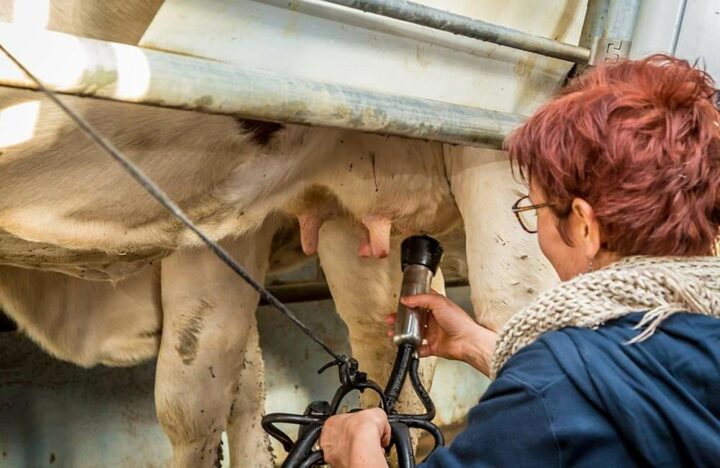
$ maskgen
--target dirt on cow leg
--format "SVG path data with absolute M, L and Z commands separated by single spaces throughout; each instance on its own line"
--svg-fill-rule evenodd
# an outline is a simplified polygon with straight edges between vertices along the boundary
M 173 468 L 212 468 L 220 465 L 221 452 L 218 448 L 232 412 L 235 425 L 245 428 L 243 436 L 249 440 L 262 440 L 264 434 L 258 422 L 264 404 L 264 391 L 257 391 L 240 405 L 253 406 L 237 413 L 239 388 L 246 384 L 256 389 L 263 376 L 245 372 L 250 356 L 257 363 L 258 346 L 255 315 L 259 295 L 205 248 L 178 251 L 163 261 L 161 277 L 163 316 L 163 332 L 158 360 L 155 395 L 158 417 L 173 446 Z M 253 277 L 262 282 L 266 273 L 274 225 L 269 223 L 255 233 L 222 243 L 231 256 L 238 260 Z M 233 450 L 251 449 L 236 443 L 230 442 L 231 457 L 272 461 L 266 447 L 264 454 L 253 447 L 251 453 L 232 454 Z M 243 463 L 232 466 L 271 466 L 267 464 L 251 465 Z M 246 354 L 248 344 L 253 351 Z M 247 417 L 253 417 L 252 421 L 243 421 Z
M 236 391 L 228 420 L 228 437 L 230 452 L 230 467 L 264 468 L 274 466 L 274 462 L 268 434 L 263 431 L 258 431 L 264 411 L 264 404 L 266 393 L 264 364 L 260 348 L 257 327 L 253 326 L 250 332 Z

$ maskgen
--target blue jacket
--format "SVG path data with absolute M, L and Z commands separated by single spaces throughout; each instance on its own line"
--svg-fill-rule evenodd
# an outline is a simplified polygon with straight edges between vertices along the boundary
M 467 429 L 458 436 L 449 448 L 438 449 L 421 467 L 615 467 L 638 466 L 667 467 L 720 467 L 720 320 L 700 315 L 683 313 L 667 318 L 651 338 L 635 345 L 624 344 L 638 333 L 633 327 L 643 314 L 633 314 L 608 323 L 597 330 L 569 328 L 547 333 L 509 359 L 478 405 L 470 411 Z

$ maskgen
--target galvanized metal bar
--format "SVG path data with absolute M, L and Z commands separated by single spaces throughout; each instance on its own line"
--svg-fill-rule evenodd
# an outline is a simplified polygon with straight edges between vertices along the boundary
M 460 144 L 499 147 L 503 138 L 525 119 L 517 115 L 411 97 L 382 94 L 331 84 L 325 84 L 273 73 L 247 70 L 238 65 L 49 32 L 30 31 L 7 24 L 0 24 L 0 41 L 52 90 L 61 93 L 165 107 L 241 116 L 254 119 L 350 129 L 368 132 Z M 6 57 L 0 57 L 0 85 L 14 87 L 35 89 L 35 84 L 26 77 Z
M 321 0 L 328 3 L 332 3 L 399 20 L 501 45 L 577 63 L 587 63 L 590 57 L 589 49 L 512 29 L 412 2 L 405 0 Z
M 680 7 L 678 11 L 674 25 L 673 30 L 670 49 L 669 51 L 671 55 L 675 55 L 676 53 L 682 27 L 687 9 L 688 4 L 687 0 L 681 0 Z
M 605 30 L 607 23 L 608 12 L 610 0 L 588 0 L 585 18 L 579 42 L 580 46 L 591 49 L 596 38 L 606 36 Z
M 631 42 L 634 32 L 640 5 L 640 0 L 610 0 L 610 4 L 608 10 L 607 25 L 605 29 L 606 36 L 612 38 L 621 40 Z
M 314 301 L 332 299 L 331 293 L 327 283 L 318 281 L 319 282 L 300 282 L 268 286 L 267 289 L 277 298 L 284 303 L 290 303 Z M 458 278 L 449 278 L 445 280 L 445 287 L 449 288 L 469 286 L 469 282 L 468 278 Z M 259 305 L 266 305 L 265 301 L 261 299 Z
M 629 58 L 632 41 L 639 11 L 640 0 L 591 0 L 588 9 L 588 19 L 593 21 L 587 21 L 583 30 L 582 40 L 588 40 L 587 34 L 593 34 L 593 43 L 591 48 L 590 65 L 596 65 L 607 62 L 612 62 Z
M 400 21 L 396 21 L 379 15 L 367 14 L 363 11 L 334 4 L 327 3 L 322 0 L 254 0 L 254 1 L 290 10 L 296 12 L 356 27 L 418 42 L 465 53 L 478 57 L 491 57 L 498 60 L 512 60 L 513 55 L 523 52 L 518 50 L 507 48 L 508 54 L 503 54 L 489 43 L 435 29 Z

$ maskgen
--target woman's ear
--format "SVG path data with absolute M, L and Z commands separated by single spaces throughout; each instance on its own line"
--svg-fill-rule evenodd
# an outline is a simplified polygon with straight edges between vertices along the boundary
M 590 260 L 594 259 L 600 250 L 601 244 L 600 227 L 592 207 L 588 202 L 580 198 L 576 198 L 572 200 L 571 213 L 572 220 L 570 224 L 572 230 L 571 237 L 575 246 L 582 249 L 587 258 Z

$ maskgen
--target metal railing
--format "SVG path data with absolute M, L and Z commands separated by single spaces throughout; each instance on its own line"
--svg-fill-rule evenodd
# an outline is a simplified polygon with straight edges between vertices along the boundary
M 492 43 L 577 63 L 587 63 L 590 57 L 589 49 L 512 29 L 439 9 L 404 0 L 321 0 L 327 3 L 331 3 L 406 22 Z
M 211 113 L 234 115 L 253 119 L 330 127 L 467 145 L 498 147 L 509 132 L 525 120 L 523 116 L 425 99 L 379 93 L 273 73 L 247 70 L 238 65 L 49 32 L 33 32 L 0 22 L 0 41 L 22 60 L 32 63 L 38 63 L 38 52 L 70 57 L 83 50 L 82 70 L 76 70 L 77 78 L 68 82 L 66 66 L 51 70 L 33 70 L 53 90 L 60 93 Z M 582 64 L 590 58 L 590 49 L 563 43 L 402 0 L 321 0 L 328 4 L 344 5 L 416 24 Z M 618 38 L 627 51 L 637 15 L 639 0 L 590 0 L 583 35 L 615 35 L 600 43 L 607 44 Z M 120 85 L 124 76 L 137 72 L 138 64 L 147 71 L 147 88 L 138 93 L 127 93 Z M 0 86 L 35 88 L 31 82 L 7 65 L 0 67 Z M 59 80 L 55 73 L 65 76 Z

